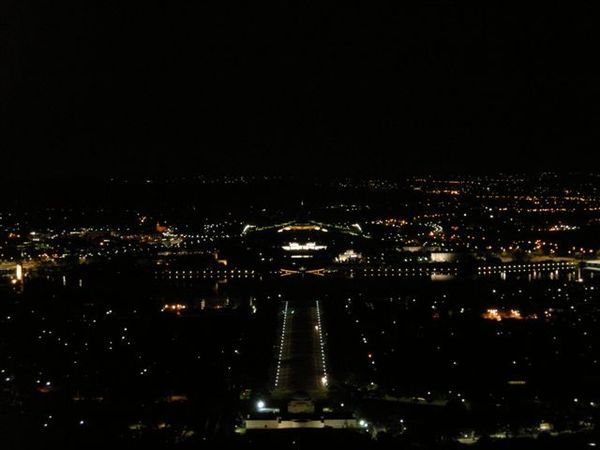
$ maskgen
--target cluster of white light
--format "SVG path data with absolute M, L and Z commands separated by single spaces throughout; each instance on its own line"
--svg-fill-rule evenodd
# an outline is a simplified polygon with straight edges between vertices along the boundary
M 350 249 L 338 255 L 335 259 L 336 262 L 340 263 L 344 263 L 353 260 L 359 260 L 363 257 L 360 253 L 356 253 L 353 249 Z
M 499 273 L 503 274 L 517 272 L 533 272 L 534 274 L 539 271 L 540 272 L 555 271 L 558 273 L 559 270 L 573 270 L 577 267 L 575 263 L 569 262 L 554 262 L 550 263 L 533 263 L 517 264 L 511 265 L 511 264 L 499 266 L 484 266 L 476 268 L 479 274 L 483 273 L 484 275 L 492 273 Z
M 458 267 L 428 267 L 406 268 L 396 267 L 374 268 L 370 267 L 370 268 L 357 269 L 356 271 L 352 270 L 351 272 L 356 274 L 356 275 L 368 277 L 401 277 L 439 275 L 443 275 L 447 274 L 450 275 L 458 273 Z
M 277 364 L 276 370 L 275 381 L 275 388 L 277 388 L 279 383 L 279 379 L 280 373 L 281 363 L 283 355 L 283 350 L 285 341 L 287 321 L 288 301 L 286 301 L 284 306 L 283 315 L 283 321 L 282 325 L 280 345 Z
M 183 270 L 173 270 L 167 269 L 155 272 L 155 277 L 158 278 L 179 280 L 180 279 L 184 280 L 189 279 L 189 280 L 196 279 L 212 279 L 216 277 L 231 278 L 255 278 L 258 276 L 258 272 L 252 269 L 223 269 Z
M 16 269 L 16 280 L 19 282 L 23 281 L 23 267 L 21 264 L 17 264 Z
M 327 368 L 325 358 L 325 353 L 324 342 L 322 332 L 322 328 L 320 308 L 320 304 L 319 300 L 316 300 L 317 323 L 316 330 L 318 332 L 319 338 L 320 352 L 322 367 L 322 372 L 321 381 L 322 385 L 326 387 L 328 383 L 328 379 Z
M 319 245 L 314 242 L 309 242 L 302 244 L 295 242 L 291 242 L 287 245 L 282 246 L 282 249 L 289 251 L 312 251 L 323 250 L 327 249 L 327 245 Z
M 286 226 L 277 230 L 280 233 L 286 231 L 307 231 L 305 230 L 314 231 L 320 231 L 327 232 L 327 229 L 320 227 L 322 226 L 307 224 L 305 225 L 296 225 Z
M 241 235 L 243 236 L 247 234 L 247 233 L 251 231 L 255 231 L 261 229 L 256 226 L 257 225 L 246 224 L 243 229 Z

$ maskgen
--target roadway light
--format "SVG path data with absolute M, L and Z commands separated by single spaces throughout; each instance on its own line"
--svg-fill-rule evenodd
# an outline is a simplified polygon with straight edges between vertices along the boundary
M 261 400 L 259 400 L 256 405 L 258 410 L 261 410 L 265 408 L 265 402 Z

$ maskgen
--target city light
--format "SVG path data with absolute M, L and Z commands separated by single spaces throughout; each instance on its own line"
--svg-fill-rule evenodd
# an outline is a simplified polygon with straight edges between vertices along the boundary
M 22 282 L 23 280 L 23 267 L 21 264 L 17 264 L 16 269 L 16 279 L 18 282 Z
M 297 242 L 291 242 L 287 245 L 282 246 L 282 249 L 289 251 L 315 251 L 328 249 L 326 245 L 320 245 L 314 242 L 299 243 Z
M 368 189 L 354 200 L 331 197 L 305 214 L 323 221 L 310 223 L 291 220 L 303 214 L 292 208 L 274 213 L 274 205 L 248 211 L 222 206 L 225 211 L 164 209 L 158 214 L 132 207 L 122 214 L 60 209 L 46 211 L 32 224 L 34 216 L 0 212 L 0 224 L 5 231 L 0 253 L 0 277 L 5 298 L 0 314 L 0 343 L 7 356 L 0 360 L 0 383 L 9 396 L 30 400 L 9 402 L 9 408 L 47 410 L 31 428 L 55 432 L 100 430 L 107 425 L 103 415 L 115 404 L 107 393 L 133 390 L 122 402 L 130 409 L 145 404 L 161 405 L 160 412 L 184 405 L 194 416 L 149 413 L 137 419 L 115 418 L 124 431 L 136 436 L 172 432 L 188 441 L 198 419 L 205 425 L 198 438 L 215 436 L 217 426 L 245 437 L 246 431 L 302 428 L 354 430 L 369 439 L 385 429 L 389 439 L 412 442 L 405 425 L 431 418 L 436 410 L 458 408 L 470 416 L 493 404 L 500 411 L 510 410 L 511 398 L 519 397 L 526 421 L 506 414 L 482 425 L 456 414 L 456 426 L 431 428 L 442 441 L 473 445 L 485 432 L 493 439 L 512 439 L 506 429 L 535 440 L 542 433 L 563 438 L 595 431 L 594 423 L 580 419 L 598 413 L 593 383 L 600 368 L 597 342 L 600 254 L 593 231 L 600 223 L 600 201 L 590 193 L 567 198 L 552 188 L 536 187 L 536 196 L 522 196 L 529 187 L 504 176 L 489 192 L 486 179 L 448 180 L 407 178 L 403 184 L 371 183 L 401 199 L 398 209 L 371 200 L 372 189 L 345 183 L 343 189 Z M 80 416 L 68 423 L 61 417 L 69 403 L 99 412 L 79 426 Z M 212 398 L 236 398 L 213 411 L 201 403 Z M 562 410 L 560 428 L 554 417 L 540 412 Z M 382 414 L 371 408 L 374 403 L 397 414 Z M 169 224 L 169 230 L 160 230 L 155 224 Z

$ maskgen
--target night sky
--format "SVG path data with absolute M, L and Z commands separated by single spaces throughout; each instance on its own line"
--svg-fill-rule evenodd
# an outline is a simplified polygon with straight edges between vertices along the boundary
M 37 177 L 194 174 L 199 173 L 280 173 L 387 174 L 422 172 L 576 170 L 595 170 L 600 105 L 595 36 L 596 18 L 587 7 L 565 2 L 546 2 L 539 10 L 498 1 L 467 7 L 457 1 L 396 2 L 395 8 L 375 2 L 259 2 L 225 2 L 49 1 L 5 0 L 0 7 L 0 68 L 2 177 Z

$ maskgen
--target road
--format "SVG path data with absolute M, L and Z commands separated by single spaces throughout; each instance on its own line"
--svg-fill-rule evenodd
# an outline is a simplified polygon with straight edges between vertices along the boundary
M 273 396 L 277 398 L 290 398 L 299 393 L 307 394 L 313 400 L 325 397 L 327 393 L 328 376 L 326 362 L 326 350 L 325 335 L 322 325 L 322 309 L 319 301 L 306 302 L 296 301 L 283 301 L 281 307 L 280 318 L 280 329 L 275 357 L 275 364 L 273 388 Z

